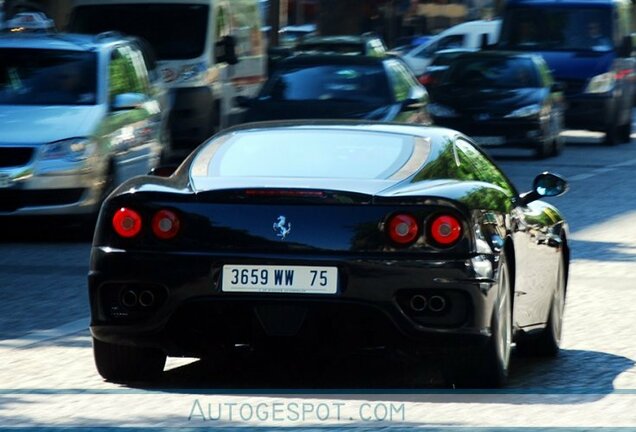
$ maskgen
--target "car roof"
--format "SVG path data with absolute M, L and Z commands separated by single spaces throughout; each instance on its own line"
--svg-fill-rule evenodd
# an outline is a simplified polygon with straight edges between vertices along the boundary
M 277 65 L 277 68 L 281 67 L 303 65 L 380 65 L 389 58 L 383 57 L 363 56 L 336 54 L 301 54 L 303 53 L 294 55 L 283 60 Z
M 436 126 L 427 126 L 412 124 L 393 122 L 363 121 L 357 120 L 286 120 L 284 121 L 271 121 L 241 124 L 225 130 L 220 135 L 244 132 L 253 132 L 261 130 L 289 130 L 293 129 L 300 130 L 332 130 L 370 132 L 392 134 L 398 134 L 426 138 L 430 138 L 434 140 L 446 139 L 450 136 L 457 136 L 462 134 L 454 130 Z
M 48 49 L 78 51 L 94 51 L 106 46 L 130 40 L 126 36 L 112 34 L 104 35 L 91 35 L 64 33 L 25 33 L 16 34 L 10 33 L 0 35 L 0 47 L 7 48 Z
M 465 59 L 469 58 L 518 58 L 533 59 L 538 58 L 538 55 L 530 52 L 506 51 L 484 50 L 478 51 L 468 51 L 459 55 L 457 58 Z
M 340 36 L 316 36 L 308 37 L 304 38 L 302 42 L 298 45 L 313 44 L 362 44 L 366 42 L 371 37 L 365 36 L 338 35 Z

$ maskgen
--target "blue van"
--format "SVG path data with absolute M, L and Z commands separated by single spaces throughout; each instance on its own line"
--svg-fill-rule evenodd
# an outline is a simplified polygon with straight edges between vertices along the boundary
M 635 94 L 635 61 L 632 55 L 631 23 L 632 19 L 631 0 L 508 0 L 504 9 L 501 35 L 498 47 L 502 49 L 529 51 L 542 55 L 552 71 L 555 79 L 563 84 L 567 106 L 565 114 L 565 125 L 569 128 L 606 132 L 605 144 L 611 145 L 621 142 L 629 142 L 631 133 L 631 110 Z

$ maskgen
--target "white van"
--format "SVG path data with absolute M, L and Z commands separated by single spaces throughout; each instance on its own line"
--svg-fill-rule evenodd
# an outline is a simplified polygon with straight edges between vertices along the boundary
M 146 40 L 153 49 L 157 59 L 157 65 L 165 83 L 170 89 L 173 104 L 170 125 L 172 136 L 171 156 L 183 156 L 215 132 L 233 124 L 243 110 L 232 103 L 237 95 L 253 97 L 265 78 L 266 63 L 264 42 L 261 32 L 261 19 L 258 0 L 74 0 L 69 26 L 70 32 L 96 34 L 107 31 L 115 31 L 137 36 Z
M 403 56 L 404 61 L 408 64 L 416 75 L 419 76 L 425 72 L 426 68 L 430 63 L 433 55 L 438 51 L 446 49 L 459 48 L 479 49 L 482 45 L 484 35 L 488 36 L 488 45 L 492 45 L 496 43 L 499 36 L 501 25 L 501 20 L 477 20 L 459 24 L 443 31 L 424 44 L 416 47 Z

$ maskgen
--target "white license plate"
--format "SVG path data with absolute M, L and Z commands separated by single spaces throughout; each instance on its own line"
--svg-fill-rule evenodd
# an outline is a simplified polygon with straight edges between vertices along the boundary
M 222 292 L 254 292 L 277 293 L 324 294 L 333 294 L 337 292 L 338 267 L 292 266 L 247 265 L 224 265 L 222 276 Z
M 499 136 L 472 136 L 473 140 L 477 143 L 484 146 L 493 145 L 501 145 L 505 144 L 505 137 Z
M 4 174 L 0 174 L 0 188 L 7 188 L 11 186 L 12 182 L 12 180 L 8 175 Z

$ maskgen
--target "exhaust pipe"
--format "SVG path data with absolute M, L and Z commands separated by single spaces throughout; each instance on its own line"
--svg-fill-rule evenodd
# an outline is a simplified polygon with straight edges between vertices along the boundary
M 123 292 L 121 299 L 121 303 L 126 307 L 129 308 L 135 307 L 137 305 L 138 299 L 137 295 L 134 291 L 130 290 Z
M 144 290 L 139 296 L 139 304 L 143 307 L 149 307 L 153 305 L 155 300 L 155 297 L 153 293 L 149 290 Z
M 413 311 L 420 312 L 426 309 L 427 305 L 427 298 L 422 295 L 416 294 L 418 295 L 413 295 L 410 301 L 410 306 Z
M 429 303 L 429 309 L 433 312 L 439 312 L 443 311 L 446 307 L 446 301 L 444 297 L 436 295 L 431 297 Z

